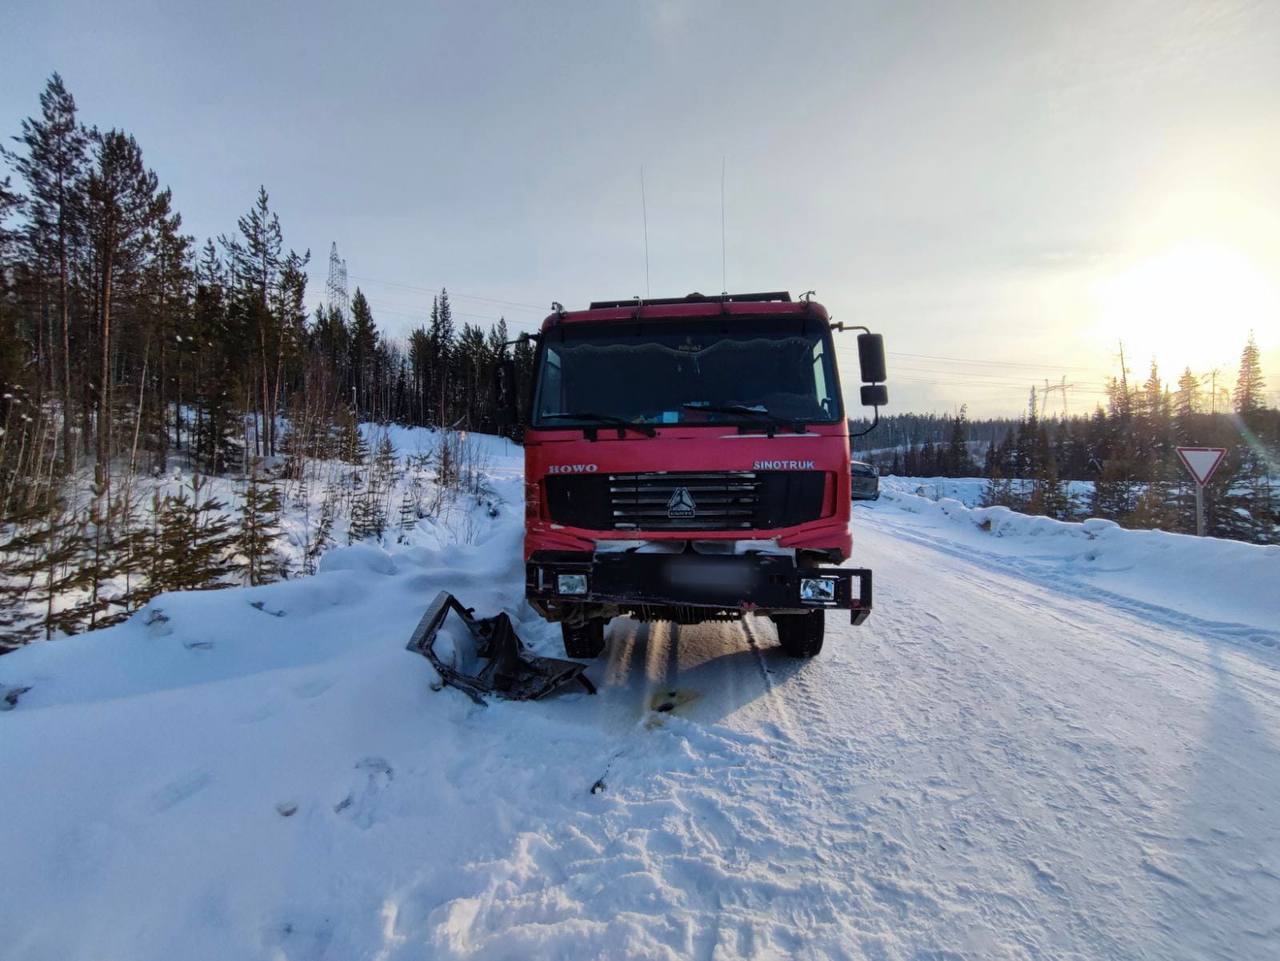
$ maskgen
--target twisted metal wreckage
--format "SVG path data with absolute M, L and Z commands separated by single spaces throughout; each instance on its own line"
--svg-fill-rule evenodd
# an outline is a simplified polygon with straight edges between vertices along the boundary
M 435 598 L 413 632 L 407 648 L 426 657 L 439 674 L 440 682 L 434 689 L 447 685 L 463 691 L 479 704 L 485 704 L 484 695 L 493 694 L 512 700 L 533 700 L 541 698 L 576 680 L 592 695 L 597 690 L 584 673 L 588 665 L 573 661 L 530 654 L 515 632 L 506 612 L 487 618 L 474 618 L 474 609 L 464 607 L 451 593 L 441 591 Z M 473 671 L 459 666 L 459 657 L 449 661 L 436 654 L 435 643 L 450 612 L 457 615 L 475 642 Z

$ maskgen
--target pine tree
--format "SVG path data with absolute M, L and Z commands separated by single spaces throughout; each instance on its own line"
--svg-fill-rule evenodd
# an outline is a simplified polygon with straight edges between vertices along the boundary
M 25 155 L 15 157 L 15 169 L 26 182 L 30 198 L 27 240 L 37 264 L 56 264 L 60 334 L 58 379 L 61 385 L 63 457 L 70 457 L 72 449 L 71 433 L 74 413 L 71 347 L 71 277 L 73 249 L 83 232 L 84 206 L 83 192 L 90 138 L 78 119 L 74 100 L 57 72 L 53 73 L 40 97 L 41 117 L 24 120 L 19 141 L 26 149 Z
M 98 324 L 97 405 L 97 449 L 95 467 L 95 483 L 105 486 L 109 483 L 112 453 L 113 339 L 113 310 L 117 305 L 117 281 L 140 268 L 150 238 L 149 231 L 153 226 L 158 186 L 156 175 L 144 167 L 140 148 L 134 138 L 118 130 L 111 130 L 103 134 L 93 133 L 94 158 L 86 186 L 87 207 L 86 222 L 98 278 L 95 294 Z

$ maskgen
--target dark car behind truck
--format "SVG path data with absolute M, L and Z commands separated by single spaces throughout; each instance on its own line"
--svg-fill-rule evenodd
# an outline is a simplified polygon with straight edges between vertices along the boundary
M 880 495 L 879 486 L 879 472 L 875 466 L 866 462 L 852 461 L 851 466 L 851 500 L 878 500 Z

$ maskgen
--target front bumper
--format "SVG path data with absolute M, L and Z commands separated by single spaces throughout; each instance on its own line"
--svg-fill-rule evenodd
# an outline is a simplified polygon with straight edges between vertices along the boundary
M 852 624 L 860 624 L 869 616 L 872 605 L 872 573 L 869 569 L 829 567 L 799 568 L 791 556 L 770 554 L 722 555 L 609 552 L 537 551 L 526 563 L 526 595 L 538 607 L 555 610 L 581 605 L 621 609 L 700 608 L 712 613 L 795 613 L 820 609 L 850 610 Z M 809 597 L 801 596 L 803 580 L 826 582 L 822 591 L 808 591 Z M 562 591 L 561 575 L 568 575 L 564 585 L 573 591 Z M 814 600 L 814 593 L 830 595 Z

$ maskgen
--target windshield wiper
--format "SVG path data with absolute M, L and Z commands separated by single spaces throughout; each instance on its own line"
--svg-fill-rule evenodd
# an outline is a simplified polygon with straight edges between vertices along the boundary
M 698 402 L 691 402 L 680 405 L 684 409 L 747 416 L 754 418 L 770 425 L 770 434 L 774 427 L 785 426 L 790 427 L 797 433 L 804 433 L 807 428 L 803 420 L 781 418 L 769 412 L 767 408 L 762 405 L 756 406 L 750 406 L 742 404 L 729 404 L 721 405 Z
M 587 411 L 576 411 L 563 413 L 545 414 L 540 417 L 544 420 L 566 419 L 594 421 L 598 424 L 616 427 L 619 431 L 619 437 L 623 436 L 623 432 L 628 429 L 634 430 L 649 437 L 655 437 L 657 433 L 656 429 L 651 425 L 643 423 L 635 423 L 616 416 Z

